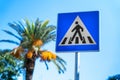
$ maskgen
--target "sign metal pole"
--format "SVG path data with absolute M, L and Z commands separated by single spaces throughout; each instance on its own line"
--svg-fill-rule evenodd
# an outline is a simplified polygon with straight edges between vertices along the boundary
M 75 80 L 79 80 L 79 76 L 80 66 L 80 54 L 77 52 L 75 52 Z

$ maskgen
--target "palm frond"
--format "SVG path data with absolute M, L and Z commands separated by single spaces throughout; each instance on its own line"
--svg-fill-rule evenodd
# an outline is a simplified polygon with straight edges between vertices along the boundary
M 40 22 L 38 17 L 35 22 L 35 25 L 36 27 L 41 26 L 42 21 L 41 20 Z
M 53 25 L 49 25 L 46 27 L 51 28 L 51 32 L 52 31 L 56 30 L 56 26 Z
M 35 31 L 34 35 L 35 40 L 36 39 L 40 39 L 44 42 L 42 43 L 48 43 L 46 42 L 51 41 L 55 38 L 51 35 L 52 31 L 53 33 L 54 31 L 56 28 L 56 27 L 52 25 L 48 25 L 47 27 L 47 25 L 49 22 L 49 20 L 47 20 L 43 22 L 39 21 L 39 19 L 37 19 L 35 23 L 35 26 L 34 33 Z M 49 38 L 51 38 L 53 39 L 45 40 Z
M 34 35 L 35 39 L 39 39 L 41 35 L 43 32 L 43 30 L 41 28 L 41 24 L 37 25 L 39 26 L 35 26 Z
M 46 27 L 49 22 L 49 20 L 47 20 L 43 22 L 41 26 L 42 28 Z
M 61 58 L 62 57 L 57 56 L 57 60 L 58 60 L 64 63 L 65 64 L 67 64 L 66 61 Z
M 58 61 L 58 62 L 61 66 L 64 72 L 66 69 L 65 64 L 66 66 L 66 61 L 61 58 L 58 56 L 57 55 L 56 61 Z
M 2 30 L 5 32 L 10 35 L 14 36 L 16 38 L 21 41 L 23 39 L 19 37 L 11 32 L 7 30 Z
M 18 23 L 21 27 L 21 28 L 23 31 L 24 33 L 25 27 L 21 21 L 18 21 Z
M 56 33 L 54 31 L 52 34 L 51 32 L 48 36 L 44 37 L 44 39 L 43 40 L 45 44 L 51 41 L 55 41 L 56 39 Z
M 35 30 L 34 35 L 38 29 L 41 25 L 41 20 L 40 22 L 38 17 L 37 20 L 35 22 L 35 27 L 34 32 Z
M 28 34 L 32 35 L 32 30 L 30 22 L 27 20 L 26 21 L 26 27 L 28 31 Z
M 34 23 L 32 23 L 32 35 L 34 35 L 35 27 Z
M 45 42 L 45 44 L 51 41 L 54 41 L 56 37 L 56 32 L 55 34 L 54 28 L 50 27 L 46 27 L 45 31 L 44 29 L 43 31 L 44 31 L 42 35 L 41 33 L 40 40 L 41 38 L 44 44 Z
M 25 41 L 21 42 L 20 46 L 21 46 L 26 49 L 27 47 L 27 49 L 31 47 L 32 43 L 28 40 L 23 40 Z
M 12 43 L 18 45 L 19 45 L 19 43 L 15 41 L 11 40 L 0 40 L 0 42 L 5 42 Z
M 59 73 L 62 73 L 60 72 L 64 73 L 64 71 L 60 66 L 55 60 L 52 60 L 52 61 L 56 66 L 58 70 Z
M 19 21 L 17 22 L 13 22 L 16 26 L 18 28 L 18 32 L 23 33 L 24 32 L 24 28 L 23 24 Z
M 32 39 L 30 32 L 29 34 L 29 29 L 27 28 L 25 28 L 25 32 L 23 34 L 23 38 L 25 35 L 28 39 Z
M 40 37 L 41 40 L 42 38 L 42 41 L 44 37 L 45 38 L 49 33 L 49 29 L 46 29 L 46 31 L 45 29 L 43 33 Z
M 41 40 L 44 36 L 45 37 L 55 30 L 56 29 L 55 26 L 48 26 L 50 27 L 46 27 L 43 34 L 42 33 Z
M 38 20 L 37 18 L 35 25 L 36 23 L 35 28 L 36 26 L 35 32 L 34 36 L 35 34 L 35 38 L 37 38 L 42 39 L 43 35 L 45 35 L 47 30 L 46 26 L 47 28 L 46 24 L 47 25 L 49 21 L 45 21 L 45 22 L 38 21 Z
M 58 58 L 57 60 L 62 67 L 64 71 L 65 70 L 66 70 L 65 64 L 60 60 Z
M 14 30 L 21 36 L 24 30 L 22 29 L 20 24 L 15 22 L 13 23 L 8 23 L 9 27 L 10 27 Z
M 44 61 L 44 62 L 46 66 L 47 71 L 49 68 L 47 62 L 48 61 Z

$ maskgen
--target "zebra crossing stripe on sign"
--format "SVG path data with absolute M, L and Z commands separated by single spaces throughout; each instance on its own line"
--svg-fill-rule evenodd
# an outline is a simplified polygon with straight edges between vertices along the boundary
M 65 46 L 68 45 L 66 46 L 71 45 L 95 45 L 96 43 L 92 36 L 91 35 L 82 21 L 79 16 L 77 16 L 70 27 L 65 35 L 62 39 L 59 44 L 59 46 Z

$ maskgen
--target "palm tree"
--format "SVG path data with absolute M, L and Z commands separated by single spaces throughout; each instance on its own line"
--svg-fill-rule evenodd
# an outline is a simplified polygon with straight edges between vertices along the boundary
M 22 61 L 21 63 L 18 59 L 16 59 L 11 55 L 10 54 L 10 50 L 0 50 L 0 80 L 17 80 L 17 78 L 20 74 L 22 70 L 23 65 Z
M 13 43 L 18 45 L 18 47 L 13 49 L 11 53 L 14 56 L 19 59 L 24 59 L 24 67 L 26 70 L 26 80 L 32 80 L 32 77 L 35 64 L 35 60 L 40 57 L 41 61 L 45 62 L 46 67 L 48 70 L 48 62 L 50 62 L 50 61 L 54 63 L 55 64 L 57 68 L 59 73 L 63 72 L 63 74 L 66 69 L 65 66 L 66 62 L 61 58 L 55 54 L 50 51 L 45 50 L 41 50 L 41 47 L 47 43 L 51 41 L 54 41 L 56 37 L 55 38 L 56 34 L 55 31 L 56 27 L 52 25 L 48 25 L 49 21 L 50 20 L 47 20 L 43 22 L 44 21 L 39 21 L 39 19 L 37 19 L 34 24 L 33 22 L 31 23 L 27 20 L 24 21 L 24 25 L 22 22 L 18 21 L 19 22 L 8 23 L 9 27 L 10 27 L 16 31 L 18 35 L 16 35 L 10 31 L 6 30 L 2 30 L 7 33 L 8 33 L 8 34 L 13 36 L 19 40 L 21 42 L 19 42 L 12 40 L 0 40 L 0 42 L 6 42 Z

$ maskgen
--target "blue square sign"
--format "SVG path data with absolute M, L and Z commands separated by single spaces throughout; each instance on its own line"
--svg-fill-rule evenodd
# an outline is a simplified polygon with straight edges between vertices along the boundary
M 80 51 L 99 51 L 99 11 L 90 11 L 88 12 L 82 12 L 66 13 L 59 13 L 58 16 L 57 32 L 56 49 L 57 53 L 59 51 L 67 51 L 71 52 Z

